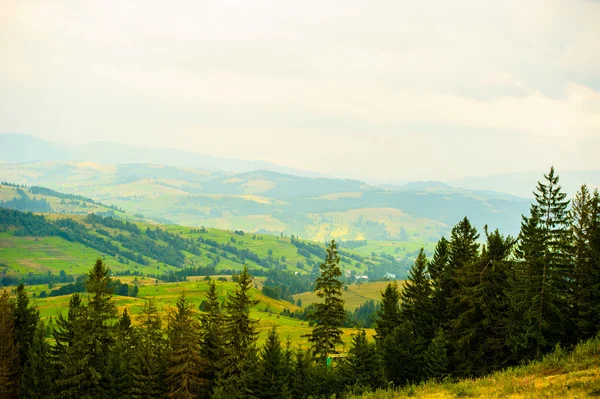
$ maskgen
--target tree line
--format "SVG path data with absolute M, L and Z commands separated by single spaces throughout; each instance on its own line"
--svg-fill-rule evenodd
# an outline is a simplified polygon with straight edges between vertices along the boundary
M 391 385 L 401 386 L 431 379 L 480 376 L 520 362 L 539 359 L 558 345 L 568 347 L 597 335 L 600 329 L 600 195 L 583 186 L 570 204 L 558 183 L 553 168 L 537 186 L 529 215 L 523 216 L 521 233 L 515 238 L 484 228 L 485 244 L 481 245 L 479 233 L 466 217 L 451 230 L 450 238 L 441 238 L 430 260 L 421 249 L 402 290 L 393 282 L 384 289 L 375 320 L 375 339 L 372 343 L 361 329 L 343 354 L 342 329 L 347 318 L 342 297 L 343 286 L 337 245 L 333 240 L 328 246 L 313 288 L 319 298 L 308 318 L 313 328 L 306 336 L 309 349 L 293 349 L 290 342 L 282 343 L 275 329 L 270 332 L 262 348 L 257 347 L 257 320 L 250 319 L 250 309 L 258 302 L 249 295 L 253 284 L 246 267 L 236 278 L 238 288 L 221 303 L 212 281 L 200 314 L 195 311 L 183 291 L 167 318 L 165 327 L 154 302 L 146 300 L 133 324 L 128 312 L 117 315 L 109 271 L 100 258 L 86 277 L 87 298 L 75 293 L 71 298 L 67 317 L 58 317 L 51 344 L 44 339 L 45 330 L 36 309 L 30 305 L 23 286 L 18 287 L 16 300 L 11 300 L 5 291 L 0 298 L 0 397 L 115 398 L 275 398 L 341 397 Z

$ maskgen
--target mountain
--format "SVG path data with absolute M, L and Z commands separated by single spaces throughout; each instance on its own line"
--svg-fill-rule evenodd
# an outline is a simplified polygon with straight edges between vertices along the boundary
M 134 163 L 158 163 L 180 167 L 189 167 L 200 169 L 228 171 L 240 173 L 262 169 L 308 177 L 319 177 L 324 175 L 315 172 L 300 170 L 263 161 L 226 158 L 216 157 L 183 150 L 157 148 L 141 146 L 132 146 L 109 142 L 97 142 L 79 145 L 64 143 L 56 143 L 48 141 L 29 135 L 10 133 L 0 134 L 0 161 L 16 162 L 21 163 L 47 161 L 72 161 L 123 164 Z
M 539 171 L 537 172 L 511 173 L 498 174 L 487 176 L 475 176 L 467 177 L 447 182 L 447 184 L 457 187 L 475 190 L 490 190 L 508 193 L 525 198 L 533 198 L 533 192 L 535 187 L 535 183 L 541 179 L 544 173 L 548 173 L 548 171 Z M 600 170 L 578 171 L 565 171 L 557 170 L 560 177 L 560 183 L 564 191 L 570 196 L 574 195 L 578 191 L 582 184 L 586 184 L 591 188 L 600 188 Z
M 410 184 L 394 188 L 372 186 L 359 181 L 325 178 L 310 178 L 264 170 L 240 173 L 212 171 L 153 164 L 101 164 L 90 162 L 53 162 L 47 161 L 22 164 L 8 163 L 0 164 L 0 181 L 48 187 L 55 190 L 87 197 L 111 206 L 164 223 L 174 223 L 197 227 L 203 226 L 216 228 L 298 236 L 320 242 L 333 238 L 346 241 L 363 240 L 391 240 L 420 243 L 435 242 L 466 215 L 481 230 L 486 223 L 492 229 L 498 228 L 505 234 L 517 235 L 522 213 L 528 212 L 529 200 L 504 194 L 461 189 L 433 182 Z

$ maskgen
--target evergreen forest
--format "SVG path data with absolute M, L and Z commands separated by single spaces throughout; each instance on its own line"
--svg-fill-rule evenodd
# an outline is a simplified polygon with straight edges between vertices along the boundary
M 320 253 L 323 259 L 312 287 L 319 299 L 308 316 L 313 330 L 300 342 L 290 342 L 272 329 L 263 345 L 258 346 L 257 320 L 250 317 L 250 308 L 258 302 L 250 293 L 254 280 L 247 266 L 236 276 L 236 289 L 220 302 L 213 279 L 201 309 L 194 307 L 185 291 L 180 292 L 175 305 L 164 318 L 152 299 L 146 300 L 138 313 L 119 312 L 113 298 L 119 287 L 103 258 L 98 259 L 84 278 L 76 280 L 83 288 L 71 295 L 67 316 L 59 316 L 53 328 L 47 328 L 21 282 L 13 294 L 4 289 L 0 297 L 0 398 L 219 398 L 294 398 L 344 398 L 381 389 L 406 387 L 428 381 L 481 377 L 517 365 L 539 360 L 556 349 L 572 350 L 579 343 L 595 338 L 600 331 L 600 194 L 583 185 L 571 201 L 563 191 L 553 167 L 534 188 L 535 199 L 526 215 L 522 216 L 520 233 L 515 237 L 485 227 L 479 232 L 466 216 L 439 240 L 431 257 L 422 249 L 416 257 L 403 288 L 391 281 L 381 293 L 372 323 L 376 333 L 373 340 L 361 329 L 346 346 L 340 337 L 348 316 L 342 295 L 344 289 L 338 244 L 333 239 Z M 176 250 L 162 254 L 165 263 L 180 263 Z M 51 234 L 63 234 L 64 229 L 38 221 Z M 154 231 L 177 245 L 188 245 L 165 232 Z M 144 244 L 122 239 L 122 246 L 128 248 Z M 116 226 L 135 230 L 135 224 Z

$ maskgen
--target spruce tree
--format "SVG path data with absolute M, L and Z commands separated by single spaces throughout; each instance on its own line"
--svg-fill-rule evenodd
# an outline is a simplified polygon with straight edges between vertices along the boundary
M 433 305 L 433 292 L 427 270 L 428 262 L 423 248 L 422 247 L 409 274 L 400 296 L 401 302 L 401 309 L 402 319 L 411 321 L 415 329 L 416 334 L 422 337 L 428 342 L 432 339 L 436 330 L 436 323 Z
M 61 331 L 56 335 L 58 341 L 64 338 L 68 339 L 68 345 L 57 349 L 60 356 L 58 360 L 59 368 L 57 383 L 60 398 L 102 398 L 104 394 L 103 379 L 107 378 L 108 359 L 111 346 L 114 341 L 114 320 L 117 314 L 115 305 L 111 300 L 112 294 L 110 271 L 99 257 L 94 266 L 88 274 L 86 282 L 86 288 L 88 292 L 88 307 L 82 307 L 79 298 L 73 302 L 74 307 L 69 312 L 69 319 L 65 326 L 70 329 Z M 71 320 L 71 311 L 78 316 Z
M 457 291 L 461 283 L 461 278 L 468 274 L 478 256 L 479 246 L 477 242 L 479 235 L 476 229 L 471 225 L 469 220 L 466 217 L 452 228 L 448 251 L 449 259 L 444 278 L 447 285 L 445 293 L 447 296 L 446 320 L 450 321 L 457 318 L 459 314 L 467 310 L 464 303 L 460 302 L 460 295 Z M 450 328 L 446 321 L 445 328 Z
M 584 184 L 573 200 L 571 211 L 571 223 L 573 267 L 570 280 L 571 286 L 569 298 L 569 307 L 571 311 L 572 325 L 575 331 L 571 343 L 591 338 L 600 330 L 600 264 L 598 240 L 600 233 L 600 197 L 597 190 L 592 195 Z
M 251 291 L 253 285 L 251 277 L 245 265 L 237 280 L 237 288 L 233 294 L 228 293 L 227 299 L 225 303 L 226 316 L 223 331 L 223 335 L 225 343 L 216 388 L 214 392 L 214 398 L 247 397 L 250 393 L 248 374 L 256 368 L 257 356 L 256 342 L 258 335 L 256 328 L 258 321 L 250 319 L 250 309 L 260 302 L 251 298 Z
M 377 317 L 375 325 L 376 337 L 377 340 L 383 340 L 389 336 L 391 336 L 394 330 L 401 322 L 401 315 L 399 302 L 400 298 L 400 293 L 396 282 L 388 284 L 383 292 L 381 292 L 381 305 L 377 313 Z
M 365 330 L 361 330 L 352 337 L 352 342 L 347 356 L 339 368 L 343 383 L 347 387 L 354 387 L 354 393 L 360 393 L 357 391 L 368 391 L 375 390 L 384 386 L 383 371 L 381 364 L 375 345 L 368 342 Z
M 161 328 L 162 321 L 153 298 L 146 301 L 141 307 L 141 311 L 137 316 L 138 325 L 135 329 L 134 333 L 136 346 L 131 360 L 132 382 L 130 392 L 131 399 L 150 399 L 159 397 L 163 397 L 164 376 L 166 368 L 166 364 L 164 359 L 166 342 L 163 337 L 163 332 Z
M 511 357 L 506 343 L 508 332 L 509 306 L 509 278 L 512 274 L 513 264 L 510 258 L 515 241 L 510 236 L 504 237 L 497 230 L 490 235 L 485 227 L 487 243 L 478 259 L 458 270 L 459 286 L 455 292 L 455 299 L 459 305 L 459 312 L 449 323 L 451 328 L 449 334 L 454 352 L 454 366 L 456 373 L 465 376 L 486 374 L 505 366 Z
M 34 307 L 29 305 L 29 298 L 22 282 L 17 288 L 16 293 L 16 305 L 14 310 L 15 324 L 15 332 L 17 343 L 19 349 L 20 369 L 23 370 L 28 361 L 28 357 L 29 349 L 33 341 L 38 322 L 39 322 L 39 311 Z
M 201 390 L 202 392 L 201 396 L 208 398 L 213 388 L 215 381 L 220 369 L 219 366 L 223 357 L 223 328 L 224 318 L 221 308 L 221 303 L 218 296 L 215 281 L 210 280 L 205 302 L 203 308 L 205 313 L 200 315 L 201 338 L 202 343 L 201 350 L 201 355 L 204 360 L 206 365 L 203 377 L 205 382 Z
M 510 337 L 511 346 L 520 358 L 539 358 L 560 342 L 566 342 L 565 333 L 568 329 L 570 311 L 568 306 L 569 288 L 569 279 L 572 274 L 571 265 L 571 255 L 568 207 L 569 203 L 559 184 L 559 179 L 552 167 L 550 173 L 544 176 L 544 183 L 539 182 L 534 193 L 536 201 L 530 206 L 530 216 L 523 219 L 519 245 L 516 252 L 519 260 L 513 286 L 512 299 L 515 325 Z
M 19 364 L 19 352 L 16 343 L 14 320 L 14 305 L 10 299 L 7 291 L 4 291 L 0 296 L 0 398 L 15 399 L 19 397 L 19 377 L 20 373 Z
M 202 360 L 200 356 L 200 333 L 199 324 L 184 291 L 177 299 L 177 308 L 169 313 L 168 342 L 168 365 L 167 374 L 168 397 L 175 399 L 193 399 L 198 395 L 202 382 L 201 376 L 202 372 Z
M 449 261 L 449 242 L 443 236 L 436 245 L 432 259 L 429 263 L 428 269 L 433 289 L 433 304 L 437 327 L 441 327 L 445 325 L 447 321 L 446 312 L 447 314 L 447 299 L 450 295 L 452 285 L 447 272 Z
M 344 302 L 341 291 L 342 283 L 339 279 L 342 274 L 339 266 L 340 258 L 338 255 L 337 245 L 333 239 L 328 247 L 325 262 L 320 265 L 321 275 L 316 279 L 314 290 L 318 296 L 323 301 L 314 304 L 315 310 L 310 317 L 315 323 L 312 333 L 308 335 L 308 339 L 311 344 L 316 359 L 325 364 L 328 354 L 337 353 L 336 345 L 343 345 L 341 338 L 343 325 L 346 318 L 346 313 L 344 309 Z
M 126 307 L 123 312 L 122 316 L 116 326 L 115 339 L 110 349 L 107 360 L 107 366 L 105 378 L 102 380 L 103 384 L 104 396 L 117 399 L 129 398 L 129 391 L 132 381 L 131 359 L 133 354 L 134 338 L 134 332 L 131 323 L 131 319 Z
M 448 373 L 449 365 L 449 360 L 447 354 L 447 350 L 448 342 L 442 329 L 440 327 L 437 331 L 433 339 L 429 344 L 423 356 L 423 379 L 427 380 L 431 379 L 440 380 L 444 378 Z
M 256 396 L 262 399 L 275 399 L 282 398 L 282 392 L 288 392 L 287 381 L 289 377 L 286 372 L 286 367 L 283 349 L 275 327 L 273 327 L 269 332 L 265 343 L 262 349 L 261 354 L 259 378 Z
M 21 384 L 20 397 L 24 399 L 33 399 L 53 397 L 54 385 L 54 376 L 51 358 L 50 346 L 46 341 L 46 327 L 43 322 L 39 322 L 36 328 L 28 353 L 28 361 L 24 368 L 21 380 Z

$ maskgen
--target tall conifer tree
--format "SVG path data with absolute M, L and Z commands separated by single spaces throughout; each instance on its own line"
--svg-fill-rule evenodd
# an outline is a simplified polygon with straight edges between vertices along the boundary
M 396 327 L 400 324 L 401 320 L 400 303 L 399 305 L 400 295 L 397 283 L 393 282 L 394 283 L 389 283 L 381 294 L 381 305 L 377 313 L 377 317 L 375 326 L 376 336 L 375 336 L 377 340 L 382 340 L 391 335 Z
M 569 307 L 572 313 L 572 324 L 575 328 L 572 343 L 593 337 L 600 329 L 600 249 L 598 241 L 600 234 L 600 197 L 597 190 L 592 195 L 584 184 L 573 200 L 571 211 L 571 231 L 573 243 L 572 249 L 573 255 L 573 267 L 570 281 L 571 285 Z
M 251 292 L 253 285 L 251 277 L 246 265 L 238 277 L 236 290 L 233 294 L 229 293 L 225 304 L 226 316 L 223 331 L 225 341 L 223 357 L 221 361 L 220 370 L 214 395 L 215 398 L 244 398 L 251 394 L 249 384 L 248 375 L 256 368 L 257 356 L 256 342 L 258 335 L 256 328 L 258 321 L 250 319 L 250 309 L 260 301 L 252 299 Z
M 201 376 L 202 372 L 202 360 L 200 356 L 200 347 L 199 324 L 192 310 L 191 305 L 183 291 L 177 301 L 177 308 L 171 311 L 169 317 L 168 339 L 169 343 L 169 366 L 167 372 L 168 397 L 175 399 L 193 399 L 198 395 L 202 382 Z
M 506 343 L 508 332 L 509 304 L 509 278 L 512 274 L 513 264 L 510 258 L 514 241 L 510 236 L 504 237 L 497 230 L 490 234 L 485 227 L 487 242 L 477 260 L 458 271 L 459 286 L 455 293 L 460 311 L 455 318 L 450 320 L 450 330 L 449 334 L 454 350 L 454 366 L 456 371 L 463 376 L 482 375 L 498 369 L 506 365 L 510 356 Z
M 39 319 L 39 311 L 34 307 L 29 305 L 29 298 L 22 282 L 17 288 L 16 293 L 16 304 L 14 312 L 15 322 L 15 333 L 19 350 L 20 364 L 21 371 L 23 370 L 28 361 L 28 357 L 29 349 L 32 344 Z
M 217 292 L 216 284 L 214 280 L 210 280 L 204 308 L 205 313 L 200 315 L 201 337 L 202 341 L 201 354 L 205 361 L 206 365 L 204 375 L 205 384 L 202 388 L 202 396 L 209 398 L 216 378 L 219 373 L 220 368 L 219 366 L 223 357 L 223 329 L 224 317 L 222 313 L 220 301 Z
M 8 399 L 17 399 L 19 395 L 19 354 L 16 341 L 14 322 L 14 305 L 10 299 L 7 291 L 3 291 L 0 297 L 0 397 Z
M 339 279 L 342 274 L 339 266 L 340 258 L 338 255 L 337 245 L 333 239 L 328 247 L 325 262 L 320 265 L 321 275 L 316 279 L 314 290 L 322 301 L 315 304 L 315 312 L 311 315 L 311 319 L 315 321 L 315 325 L 311 334 L 309 334 L 308 339 L 311 344 L 316 359 L 324 364 L 329 354 L 337 353 L 336 346 L 344 343 L 341 341 L 342 329 L 346 315 L 344 308 L 344 302 L 341 291 L 342 287 L 342 283 Z
M 561 341 L 565 342 L 565 333 L 570 313 L 567 300 L 569 296 L 569 279 L 572 274 L 568 207 L 569 203 L 559 184 L 559 179 L 552 167 L 549 174 L 544 176 L 544 182 L 539 182 L 534 193 L 536 201 L 530 206 L 530 217 L 523 217 L 519 246 L 516 253 L 519 260 L 513 286 L 512 299 L 514 313 L 513 317 L 514 323 L 510 338 L 511 345 L 520 358 L 539 358 Z
M 163 337 L 162 324 L 162 320 L 158 312 L 154 299 L 148 299 L 141 307 L 141 311 L 137 317 L 138 325 L 135 329 L 136 347 L 132 356 L 131 364 L 132 372 L 132 382 L 130 393 L 132 399 L 149 399 L 162 397 L 163 389 L 164 376 L 166 368 L 165 357 L 165 348 L 166 344 Z
M 430 279 L 427 270 L 428 262 L 423 248 L 422 247 L 409 273 L 408 278 L 403 288 L 401 295 L 401 307 L 402 319 L 412 322 L 416 332 L 427 341 L 431 340 L 435 334 L 437 328 L 436 323 L 433 305 L 433 292 Z

